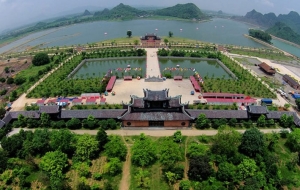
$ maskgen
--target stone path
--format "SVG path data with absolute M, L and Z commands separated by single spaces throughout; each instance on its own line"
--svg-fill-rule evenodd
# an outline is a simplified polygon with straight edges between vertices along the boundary
M 147 52 L 147 56 L 146 73 L 146 78 L 151 77 L 161 77 L 161 75 L 157 53 L 158 49 L 156 48 L 145 48 L 145 49 Z
M 147 129 L 143 130 L 128 130 L 124 129 L 116 130 L 108 130 L 105 132 L 109 135 L 131 136 L 134 136 L 139 135 L 142 133 L 149 136 L 161 137 L 168 136 L 173 136 L 174 132 L 176 132 L 176 130 L 172 130 L 164 128 L 158 129 L 152 128 Z M 181 131 L 183 136 L 198 136 L 205 135 L 212 136 L 216 135 L 218 131 L 216 130 L 203 130 L 185 129 L 183 130 L 177 129 Z M 96 135 L 98 131 L 99 130 L 70 130 L 76 134 L 85 134 Z M 261 129 L 259 130 L 263 133 L 270 133 L 274 132 L 279 133 L 282 129 L 278 128 L 276 129 Z M 7 135 L 10 136 L 17 133 L 22 129 L 19 128 L 15 128 Z M 245 130 L 235 130 L 241 133 L 245 133 Z M 23 129 L 27 131 L 31 130 L 33 131 L 36 129 L 30 129 L 25 128 Z M 289 130 L 290 132 L 290 129 L 286 129 L 284 130 Z

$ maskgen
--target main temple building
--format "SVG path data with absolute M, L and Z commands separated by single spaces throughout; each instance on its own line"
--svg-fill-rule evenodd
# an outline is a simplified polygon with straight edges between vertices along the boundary
M 142 48 L 156 48 L 160 47 L 161 40 L 160 36 L 159 38 L 156 34 L 146 34 L 146 35 L 141 37 L 140 40 L 141 40 L 141 44 Z
M 151 127 L 155 126 L 174 127 L 188 127 L 190 124 L 190 122 L 195 119 L 189 115 L 185 110 L 188 104 L 181 104 L 181 96 L 172 97 L 168 97 L 169 89 L 158 91 L 153 91 L 148 89 L 144 89 L 144 97 L 131 96 L 131 104 L 128 105 L 128 109 L 119 119 L 121 120 L 124 127 Z

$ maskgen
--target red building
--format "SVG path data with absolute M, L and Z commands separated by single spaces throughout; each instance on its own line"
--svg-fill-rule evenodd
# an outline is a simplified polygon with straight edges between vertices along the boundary
M 147 48 L 147 47 L 151 48 L 155 48 L 160 46 L 161 40 L 162 39 L 155 34 L 146 34 L 146 35 L 140 38 L 141 42 L 143 48 Z

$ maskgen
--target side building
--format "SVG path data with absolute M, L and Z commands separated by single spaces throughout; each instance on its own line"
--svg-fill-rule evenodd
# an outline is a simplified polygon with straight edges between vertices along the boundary
M 283 78 L 283 80 L 287 83 L 293 88 L 297 90 L 299 90 L 300 88 L 300 84 L 294 79 L 288 75 L 284 75 Z
M 264 62 L 262 62 L 262 63 L 257 66 L 259 66 L 261 70 L 263 70 L 266 74 L 273 75 L 277 72 L 276 71 L 275 69 Z

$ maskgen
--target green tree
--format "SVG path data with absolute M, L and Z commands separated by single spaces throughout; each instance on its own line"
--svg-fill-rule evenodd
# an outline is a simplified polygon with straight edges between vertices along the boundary
M 207 180 L 213 173 L 213 170 L 209 162 L 210 161 L 208 156 L 204 155 L 205 156 L 191 157 L 189 161 L 189 165 L 188 176 L 190 180 L 199 181 Z
M 250 128 L 245 131 L 242 137 L 241 143 L 239 147 L 239 150 L 244 154 L 250 157 L 254 157 L 259 154 L 262 155 L 263 151 L 264 153 L 265 146 L 264 135 L 256 128 Z
M 258 168 L 255 161 L 252 159 L 243 159 L 243 161 L 237 166 L 238 176 L 241 180 L 243 180 L 249 177 L 253 177 Z
M 293 116 L 289 116 L 285 114 L 283 114 L 280 118 L 280 125 L 284 128 L 293 128 L 294 126 L 294 121 Z
M 60 130 L 53 130 L 50 135 L 50 147 L 54 150 L 58 150 L 70 156 L 73 155 L 73 154 L 75 150 L 75 135 L 70 131 L 66 129 L 62 129 Z
M 47 54 L 43 52 L 39 53 L 38 53 L 33 57 L 32 64 L 36 66 L 44 65 L 50 63 L 50 60 L 48 54 Z
M 99 149 L 98 146 L 98 141 L 94 138 L 96 137 L 86 134 L 82 135 L 77 137 L 76 147 L 76 151 L 75 152 L 78 157 L 83 161 L 89 160 L 90 159 L 94 157 L 97 153 Z
M 137 186 L 143 188 L 149 188 L 150 182 L 149 173 L 148 171 L 141 168 L 139 168 L 137 173 L 134 178 L 135 178 L 135 179 L 137 182 Z
M 70 129 L 78 129 L 82 128 L 82 124 L 80 120 L 77 118 L 73 118 L 69 120 L 66 122 L 66 127 Z
M 164 40 L 165 45 L 167 45 L 169 41 L 168 40 L 166 37 Z
M 180 180 L 179 186 L 179 190 L 190 190 L 190 188 L 191 184 L 189 180 L 182 180 L 181 182 Z
M 108 137 L 107 134 L 104 129 L 100 128 L 97 133 L 96 138 L 96 139 L 99 143 L 99 149 L 102 150 L 103 150 L 103 149 L 105 145 L 108 141 Z
M 299 110 L 300 110 L 300 99 L 296 99 L 296 104 Z
M 177 177 L 175 173 L 169 171 L 165 173 L 165 175 L 169 185 L 171 186 L 177 181 Z
M 260 127 L 265 127 L 266 125 L 266 119 L 265 115 L 261 115 L 258 119 L 257 122 L 257 126 Z
M 177 143 L 183 142 L 182 141 L 182 135 L 181 131 L 176 131 L 173 136 L 173 141 Z
M 151 165 L 153 163 L 156 161 L 156 147 L 150 138 L 146 137 L 145 134 L 142 133 L 134 143 L 134 144 L 132 147 L 132 163 L 137 166 L 142 166 L 142 167 Z
M 122 169 L 122 164 L 119 158 L 111 158 L 107 164 L 105 165 L 105 169 L 106 173 L 108 173 L 110 175 L 114 176 L 120 173 L 121 173 Z
M 199 144 L 194 142 L 188 145 L 187 155 L 189 158 L 196 157 L 203 155 L 205 155 L 209 148 L 205 145 L 203 144 Z
M 42 157 L 39 165 L 42 170 L 46 172 L 51 177 L 57 177 L 61 179 L 64 178 L 63 172 L 66 167 L 68 166 L 68 162 L 67 155 L 59 151 L 56 151 L 52 152 L 48 152 Z
M 218 134 L 213 137 L 213 141 L 211 149 L 212 153 L 219 155 L 226 155 L 229 159 L 229 157 L 233 157 L 238 151 L 238 146 L 240 145 L 241 141 L 241 134 L 233 129 L 227 126 L 223 126 L 218 129 Z
M 206 115 L 202 113 L 203 114 L 200 114 L 196 120 L 196 128 L 198 129 L 202 129 L 209 128 L 209 121 L 206 117 Z
M 286 146 L 293 152 L 300 152 L 300 129 L 297 128 L 295 129 L 289 134 L 286 142 Z
M 110 135 L 112 136 L 109 136 L 109 141 L 104 145 L 105 152 L 109 158 L 118 158 L 123 161 L 126 159 L 127 152 L 127 148 L 126 146 L 119 136 L 114 135 Z
M 222 181 L 231 182 L 235 179 L 236 174 L 236 170 L 237 170 L 236 166 L 231 163 L 225 162 L 223 162 L 219 164 L 218 169 L 217 176 L 218 180 Z
M 0 173 L 1 173 L 6 170 L 8 158 L 8 156 L 7 152 L 0 149 Z
M 173 167 L 176 163 L 182 159 L 179 145 L 172 141 L 171 139 L 167 138 L 160 144 L 159 159 L 163 166 L 164 166 L 167 168 Z M 153 157 L 154 155 L 149 154 Z
M 128 30 L 127 33 L 128 38 L 130 38 L 132 35 L 132 31 Z
M 40 119 L 41 123 L 41 127 L 50 127 L 50 118 L 49 114 L 45 113 L 42 113 Z
M 5 108 L 0 106 L 0 117 L 1 119 L 5 116 L 6 112 Z
M 139 40 L 134 40 L 134 45 L 139 45 Z
M 88 177 L 90 174 L 89 168 L 90 170 L 90 168 L 88 164 L 86 163 L 88 162 L 79 162 L 75 164 L 74 167 L 77 171 L 80 177 Z
M 173 37 L 173 32 L 169 31 L 168 36 L 169 34 L 169 38 Z

